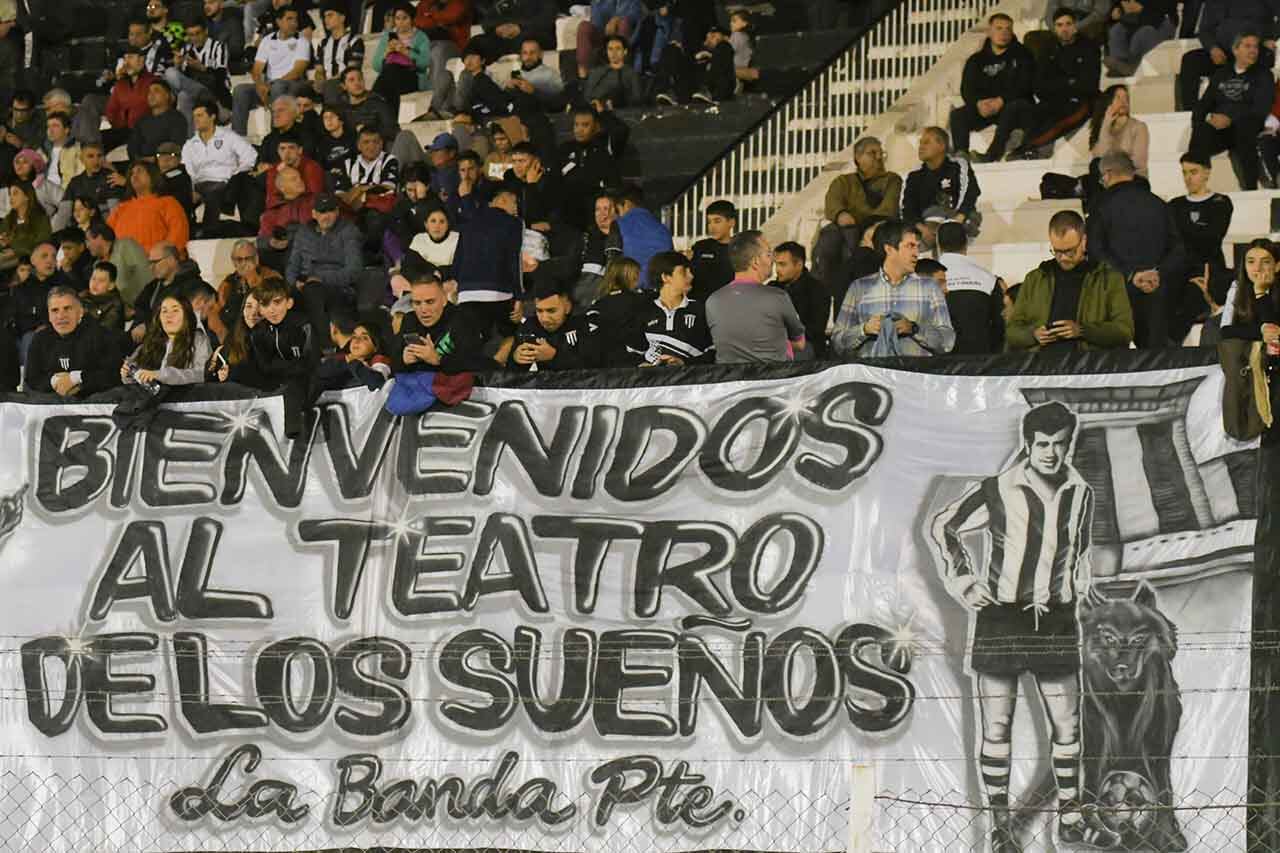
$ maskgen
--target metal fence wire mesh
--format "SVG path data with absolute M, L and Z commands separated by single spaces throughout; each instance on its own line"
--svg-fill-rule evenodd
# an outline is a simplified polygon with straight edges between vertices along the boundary
M 304 851 L 341 850 L 347 853 L 388 851 L 508 851 L 509 828 L 483 814 L 478 820 L 461 816 L 469 804 L 445 796 L 425 807 L 427 820 L 387 798 L 376 801 L 350 843 L 335 848 L 333 838 L 342 836 L 326 821 L 301 821 L 293 828 L 282 824 L 278 815 L 252 817 L 268 806 L 265 794 L 236 801 L 245 791 L 223 790 L 221 816 L 235 822 L 219 830 L 217 813 L 205 816 L 200 823 L 185 829 L 169 808 L 171 799 L 189 793 L 178 780 L 137 779 L 124 782 L 81 776 L 48 775 L 34 772 L 0 774 L 0 846 L 5 850 L 83 852 L 108 849 L 130 853 L 154 853 L 158 851 Z M 731 793 L 741 809 L 767 818 L 763 823 L 771 828 L 785 827 L 787 850 L 846 851 L 848 802 L 819 793 L 790 795 L 744 791 Z M 604 850 L 672 852 L 723 849 L 698 845 L 698 837 L 682 826 L 680 834 L 653 833 L 653 812 L 616 812 L 605 831 L 592 831 L 585 820 L 568 823 L 557 833 L 544 833 L 533 850 L 569 853 Z M 337 806 L 334 793 L 300 787 L 292 803 L 332 817 Z M 772 830 L 763 838 L 743 833 L 732 850 L 765 850 L 780 839 Z M 576 798 L 578 815 L 586 815 L 599 804 L 582 794 Z M 561 809 L 575 801 L 561 794 L 551 805 Z M 448 827 L 432 828 L 430 813 Z

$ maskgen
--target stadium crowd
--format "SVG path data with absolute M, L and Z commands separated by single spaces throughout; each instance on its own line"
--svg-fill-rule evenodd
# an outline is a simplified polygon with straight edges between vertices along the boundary
M 1240 164 L 1242 186 L 1254 186 L 1280 148 L 1258 142 L 1280 125 L 1271 74 L 1277 11 L 1268 0 L 1205 0 L 1200 33 L 1206 49 L 1189 53 L 1183 71 L 1209 77 L 1182 170 L 1188 193 L 1167 203 L 1152 193 L 1145 177 L 1147 135 L 1121 86 L 1099 92 L 1102 50 L 1089 33 L 1108 32 L 1107 69 L 1121 74 L 1172 27 L 1160 0 L 1119 2 L 1075 2 L 1048 10 L 1036 53 L 1018 43 L 1007 15 L 991 17 L 989 38 L 965 68 L 964 105 L 919 138 L 919 166 L 904 177 L 886 171 L 881 141 L 863 137 L 854 148 L 856 169 L 831 185 L 813 271 L 799 242 L 771 246 L 758 231 L 739 231 L 734 204 L 722 199 L 706 207 L 706 237 L 682 254 L 635 186 L 623 185 L 619 159 L 630 131 L 616 109 L 652 100 L 722 99 L 751 82 L 749 14 L 737 12 L 723 31 L 697 2 L 651 8 L 618 0 L 598 0 L 579 27 L 574 65 L 564 76 L 544 64 L 556 7 L 528 0 L 480 11 L 465 0 L 376 3 L 384 28 L 374 51 L 375 83 L 366 86 L 363 39 L 348 24 L 359 4 L 326 2 L 317 28 L 307 11 L 286 0 L 256 0 L 239 19 L 222 0 L 206 0 L 186 17 L 171 15 L 167 0 L 148 0 L 145 19 L 130 20 L 117 67 L 102 76 L 107 96 L 41 88 L 43 31 L 22 3 L 0 0 L 0 34 L 23 26 L 32 52 L 4 78 L 7 40 L 0 36 L 0 87 L 10 86 L 8 121 L 0 131 L 8 191 L 0 201 L 0 273 L 11 280 L 0 296 L 0 387 L 47 399 L 86 399 L 107 391 L 132 411 L 178 387 L 211 381 L 285 392 L 288 431 L 323 390 L 489 370 L 542 371 L 752 362 L 1208 344 L 1220 336 L 1280 339 L 1272 290 L 1277 250 L 1264 239 L 1251 244 L 1233 273 L 1221 249 L 1233 213 L 1230 199 L 1207 189 L 1213 153 L 1230 149 Z M 1052 256 L 1016 283 L 999 280 L 965 254 L 981 225 L 968 134 L 995 124 L 995 140 L 984 157 L 1037 156 L 1057 137 L 1088 121 L 1095 167 L 1071 181 L 1089 216 L 1063 209 L 1048 224 Z M 397 122 L 399 98 L 424 89 L 451 126 L 424 149 Z M 236 237 L 233 274 L 210 282 L 186 255 L 192 236 Z M 484 69 L 496 56 L 518 51 L 521 69 L 502 87 Z M 249 113 L 269 107 L 271 130 L 256 148 L 245 138 Z M 558 144 L 548 114 L 572 111 L 572 137 Z M 119 168 L 106 155 L 123 144 L 129 160 Z M 456 82 L 444 63 L 456 56 L 465 69 Z M 238 63 L 252 82 L 230 85 Z M 469 35 L 478 11 L 486 32 Z

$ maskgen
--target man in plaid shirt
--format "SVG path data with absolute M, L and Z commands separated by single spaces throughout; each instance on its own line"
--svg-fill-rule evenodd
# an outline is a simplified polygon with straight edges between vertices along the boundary
M 840 357 L 925 356 L 949 352 L 956 341 L 944 293 L 934 280 L 916 275 L 915 270 L 919 249 L 919 232 L 899 221 L 891 220 L 880 224 L 875 233 L 876 248 L 885 256 L 881 269 L 852 283 L 839 310 L 830 347 Z

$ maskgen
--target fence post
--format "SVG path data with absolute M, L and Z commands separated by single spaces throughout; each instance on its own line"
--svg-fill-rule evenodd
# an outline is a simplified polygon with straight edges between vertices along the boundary
M 855 761 L 850 766 L 850 789 L 848 853 L 872 853 L 873 849 L 875 796 L 876 790 L 876 769 L 874 764 Z

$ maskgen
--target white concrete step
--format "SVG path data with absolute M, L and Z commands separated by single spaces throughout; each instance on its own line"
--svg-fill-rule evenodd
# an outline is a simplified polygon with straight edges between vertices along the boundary
M 1049 221 L 1056 212 L 1068 209 L 1083 212 L 1079 200 L 1035 200 L 1020 202 L 980 203 L 979 209 L 983 217 L 982 232 L 976 245 L 987 245 L 1011 243 L 1038 242 L 1045 239 Z M 1273 190 L 1237 191 L 1229 193 L 1234 210 L 1228 236 L 1234 240 L 1246 240 L 1270 231 L 1272 201 L 1280 197 L 1280 191 Z
M 452 131 L 452 124 L 450 120 L 415 121 L 402 125 L 402 130 L 410 131 L 426 150 L 439 133 Z
M 188 256 L 199 265 L 202 278 L 216 288 L 226 277 L 234 271 L 234 264 L 232 260 L 232 250 L 237 239 L 204 239 L 188 241 Z
M 1088 160 L 1064 163 L 1036 160 L 973 165 L 981 191 L 981 201 L 991 204 L 1010 202 L 1016 203 L 1038 197 L 1040 180 L 1047 171 L 1077 176 L 1088 173 Z M 1150 160 L 1148 171 L 1153 191 L 1162 197 L 1169 198 L 1185 193 L 1177 156 Z M 1209 188 L 1219 192 L 1233 192 L 1240 189 L 1226 152 L 1213 158 L 1213 170 Z
M 1147 78 L 1162 78 L 1171 79 L 1178 73 L 1182 57 L 1187 51 L 1201 47 L 1198 39 L 1171 39 L 1156 46 L 1143 57 L 1135 74 L 1128 77 L 1114 77 L 1108 76 L 1104 67 L 1101 85 L 1104 89 L 1117 83 L 1132 84 Z

